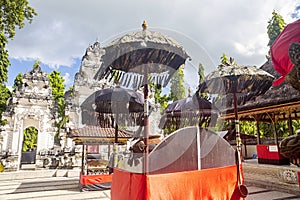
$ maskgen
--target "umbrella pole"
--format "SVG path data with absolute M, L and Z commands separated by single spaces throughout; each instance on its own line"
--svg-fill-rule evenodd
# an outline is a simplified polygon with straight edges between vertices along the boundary
M 118 158 L 118 154 L 117 156 L 118 152 L 118 123 L 117 123 L 119 115 L 118 117 L 118 113 L 116 114 L 115 127 L 115 139 L 113 147 L 113 167 L 116 167 L 117 166 Z
M 148 97 L 148 74 L 147 69 L 146 67 L 144 78 L 144 98 L 144 127 L 145 125 L 144 132 L 144 141 L 145 145 L 144 156 L 144 161 L 143 172 L 144 174 L 148 174 L 148 156 L 149 152 L 148 150 L 149 130 L 149 114 Z
M 236 137 L 237 153 L 237 161 L 238 175 L 238 180 L 239 184 L 242 184 L 241 176 L 240 172 L 241 173 L 240 167 L 241 161 L 241 142 L 239 126 L 238 112 L 237 107 L 237 100 L 236 93 L 233 93 L 234 106 L 235 120 Z
M 235 121 L 236 137 L 236 142 L 238 151 L 241 151 L 241 140 L 240 136 L 239 123 L 238 115 L 237 104 L 237 100 L 236 93 L 233 93 L 234 101 L 234 107 Z

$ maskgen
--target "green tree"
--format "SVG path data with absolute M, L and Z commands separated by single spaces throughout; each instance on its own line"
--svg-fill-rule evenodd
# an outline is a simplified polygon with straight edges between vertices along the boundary
M 12 86 L 13 90 L 13 93 L 16 91 L 19 86 L 23 84 L 23 74 L 21 73 L 19 73 L 16 77 L 14 81 L 14 85 Z
M 261 138 L 274 138 L 274 124 L 271 123 L 259 122 L 259 126 L 260 134 Z M 280 138 L 284 138 L 288 136 L 289 135 L 289 131 L 287 121 L 278 121 L 280 122 L 276 122 L 275 125 L 277 133 L 277 137 Z
M 198 67 L 199 84 L 199 85 L 203 82 L 205 78 L 204 71 L 204 66 L 200 63 Z M 208 96 L 207 93 L 202 93 L 198 92 L 198 95 L 203 98 L 206 98 L 207 100 Z
M 23 145 L 22 150 L 24 152 L 28 151 L 33 150 L 37 147 L 37 142 L 38 130 L 34 127 L 31 126 L 31 127 L 26 128 L 24 131 Z
M 267 32 L 269 39 L 268 46 L 271 46 L 274 42 L 279 34 L 281 33 L 284 28 L 286 24 L 282 16 L 273 10 L 272 14 L 272 18 L 268 21 Z
M 214 126 L 213 129 L 215 131 L 223 131 L 228 130 L 232 128 L 232 124 L 235 123 L 229 120 L 225 120 L 218 118 L 217 121 L 215 128 Z
M 7 123 L 3 120 L 2 119 L 2 114 L 6 109 L 7 104 L 6 104 L 8 99 L 11 97 L 11 92 L 9 90 L 4 84 L 0 83 L 0 125 L 4 125 Z
M 204 71 L 204 67 L 202 63 L 200 63 L 198 67 L 198 72 L 199 80 L 199 84 L 203 82 L 205 78 Z
M 256 125 L 255 123 L 257 122 L 249 121 L 241 121 L 239 122 L 240 126 L 240 132 L 248 135 L 256 135 Z
M 70 96 L 72 97 L 74 94 L 74 86 L 73 85 L 69 87 L 68 91 L 70 91 Z
M 220 58 L 221 64 L 225 64 L 229 63 L 229 60 L 226 54 L 224 52 Z
M 171 84 L 170 88 L 171 90 L 170 95 L 170 99 L 174 101 L 181 99 L 186 97 L 186 95 L 184 83 L 184 75 L 183 68 L 179 68 L 174 74 L 171 80 Z
M 65 87 L 64 82 L 65 81 L 63 77 L 60 74 L 62 73 L 55 70 L 48 75 L 48 76 L 50 80 L 50 85 L 52 88 L 52 94 L 55 101 L 56 101 L 61 98 L 64 98 L 64 91 Z
M 156 104 L 160 104 L 161 108 L 161 112 L 163 112 L 168 105 L 168 103 L 170 100 L 170 99 L 169 95 L 166 94 L 162 95 L 162 87 L 160 85 L 150 84 L 150 88 L 154 88 L 154 96 L 155 102 Z
M 293 133 L 296 134 L 296 132 L 299 128 L 300 130 L 300 120 L 292 120 Z
M 30 24 L 34 18 L 37 14 L 33 8 L 28 5 L 28 0 L 0 0 L 0 57 L 0 83 L 3 83 L 7 81 L 7 77 L 8 67 L 10 65 L 9 58 L 8 50 L 6 49 L 9 39 L 13 39 L 15 36 L 15 30 L 18 26 L 19 30 L 25 26 L 25 21 L 29 21 Z
M 65 109 L 66 103 L 64 97 L 64 89 L 65 91 L 64 78 L 59 74 L 61 73 L 55 70 L 48 75 L 48 76 L 50 80 L 50 85 L 52 88 L 52 95 L 54 99 L 54 106 L 56 109 L 56 118 L 55 127 L 57 128 L 57 132 L 56 137 L 57 138 L 63 125 L 68 121 L 68 117 L 66 116 L 65 115 Z

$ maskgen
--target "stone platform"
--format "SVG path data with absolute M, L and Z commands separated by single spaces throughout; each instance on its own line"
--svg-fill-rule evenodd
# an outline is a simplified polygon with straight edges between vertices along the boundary
M 252 159 L 243 161 L 243 169 L 245 180 L 245 186 L 253 186 L 265 188 L 267 189 L 280 191 L 289 193 L 297 195 L 300 195 L 300 192 L 298 180 L 298 172 L 300 172 L 300 168 L 296 166 L 290 165 L 278 165 L 262 164 L 258 164 L 257 159 Z

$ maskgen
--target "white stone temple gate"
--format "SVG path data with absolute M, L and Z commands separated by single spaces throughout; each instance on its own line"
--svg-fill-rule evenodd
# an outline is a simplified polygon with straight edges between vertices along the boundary
M 2 129 L 1 133 L 3 137 L 2 150 L 7 152 L 12 156 L 9 164 L 11 169 L 20 169 L 21 165 L 21 160 L 25 165 L 26 159 L 22 151 L 22 149 L 24 138 L 24 130 L 29 127 L 34 127 L 38 131 L 36 147 L 30 150 L 32 159 L 30 162 L 38 167 L 42 167 L 43 163 L 39 159 L 38 155 L 41 150 L 47 150 L 53 148 L 54 144 L 54 138 L 55 134 L 52 99 L 52 90 L 49 84 L 49 79 L 46 73 L 41 70 L 40 66 L 37 65 L 30 71 L 23 75 L 22 83 L 12 95 L 9 101 L 7 110 L 3 114 L 3 119 L 7 119 L 7 124 Z

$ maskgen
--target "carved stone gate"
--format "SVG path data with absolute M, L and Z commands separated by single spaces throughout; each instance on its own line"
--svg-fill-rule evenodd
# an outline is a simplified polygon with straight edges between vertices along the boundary
M 3 129 L 1 133 L 3 137 L 2 150 L 8 152 L 12 156 L 8 167 L 15 169 L 20 169 L 22 163 L 35 163 L 36 167 L 44 166 L 42 162 L 37 155 L 42 150 L 53 148 L 55 132 L 53 114 L 52 107 L 53 109 L 52 100 L 52 90 L 49 84 L 49 79 L 46 73 L 41 70 L 40 66 L 35 66 L 32 70 L 23 75 L 23 82 L 12 95 L 12 97 L 9 101 L 7 110 L 3 114 L 3 118 L 7 120 L 7 125 L 3 127 Z M 24 130 L 28 127 L 34 127 L 38 130 L 38 135 L 36 148 L 29 152 L 30 156 L 26 155 L 22 155 L 22 149 L 24 137 Z

